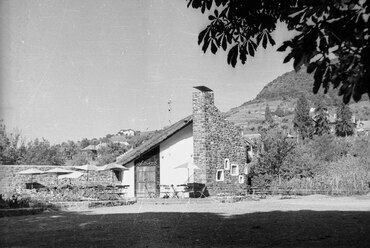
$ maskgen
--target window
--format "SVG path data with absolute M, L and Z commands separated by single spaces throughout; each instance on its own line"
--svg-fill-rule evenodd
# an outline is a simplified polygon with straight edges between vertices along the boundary
M 216 173 L 216 181 L 224 181 L 224 170 L 222 169 L 218 169 Z
M 228 158 L 224 159 L 224 170 L 230 170 L 230 162 Z
M 246 164 L 245 168 L 244 169 L 244 174 L 247 175 L 248 175 L 250 171 L 249 167 L 250 166 Z
M 253 157 L 253 150 L 251 146 L 248 146 L 247 149 L 247 154 L 246 158 L 248 164 L 249 163 L 252 161 Z
M 231 169 L 230 174 L 233 176 L 238 176 L 239 174 L 239 166 L 236 164 L 231 164 Z
M 242 184 L 244 183 L 244 175 L 239 175 L 239 183 Z

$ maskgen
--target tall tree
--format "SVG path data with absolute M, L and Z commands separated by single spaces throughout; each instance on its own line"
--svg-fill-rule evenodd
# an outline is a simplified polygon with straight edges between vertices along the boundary
M 348 103 L 352 96 L 355 101 L 359 101 L 362 95 L 366 93 L 370 96 L 370 38 L 369 18 L 370 10 L 370 0 L 327 0 L 323 1 L 305 0 L 261 0 L 257 1 L 235 0 L 188 0 L 188 6 L 198 9 L 204 14 L 207 10 L 209 22 L 208 26 L 198 34 L 198 43 L 205 53 L 209 47 L 213 54 L 217 53 L 218 49 L 228 50 L 226 62 L 234 67 L 239 59 L 244 65 L 248 56 L 254 56 L 259 45 L 266 49 L 268 43 L 275 46 L 275 42 L 271 34 L 276 28 L 276 23 L 281 22 L 287 24 L 288 29 L 296 31 L 293 39 L 284 42 L 278 51 L 291 50 L 283 62 L 294 60 L 294 67 L 297 72 L 305 64 L 308 73 L 314 73 L 314 85 L 313 90 L 316 94 L 321 86 L 328 92 L 330 81 L 335 88 L 340 87 L 339 94 L 343 96 L 343 102 Z
M 12 132 L 7 132 L 6 127 L 3 123 L 2 119 L 1 121 L 0 119 L 0 164 L 18 164 L 19 160 L 23 153 L 24 141 L 20 134 L 20 131 L 16 130 Z
M 279 117 L 284 117 L 284 111 L 281 107 L 280 104 L 279 104 L 276 109 L 275 111 L 275 115 Z
M 318 102 L 315 109 L 314 126 L 314 133 L 317 135 L 321 136 L 325 134 L 329 134 L 330 133 L 329 118 L 328 110 L 327 109 L 322 102 L 323 101 L 318 101 Z
M 297 103 L 294 114 L 293 125 L 296 130 L 297 130 L 297 134 L 299 134 L 301 139 L 306 139 L 311 137 L 313 132 L 312 127 L 312 120 L 310 116 L 310 109 L 309 104 L 307 100 L 304 95 L 301 95 L 298 100 Z
M 266 122 L 271 124 L 272 123 L 273 123 L 272 113 L 271 112 L 268 104 L 266 105 L 265 114 L 265 120 Z
M 261 133 L 261 146 L 259 155 L 257 159 L 257 164 L 253 169 L 252 173 L 254 177 L 253 182 L 258 185 L 258 184 L 263 185 L 269 184 L 275 179 L 285 176 L 282 169 L 284 164 L 287 157 L 295 147 L 295 143 L 290 140 L 286 136 L 284 131 L 278 127 L 273 127 Z
M 352 122 L 352 113 L 349 107 L 342 103 L 338 105 L 337 112 L 337 123 L 335 127 L 335 132 L 337 136 L 345 137 L 346 136 L 353 135 L 354 131 L 354 125 Z

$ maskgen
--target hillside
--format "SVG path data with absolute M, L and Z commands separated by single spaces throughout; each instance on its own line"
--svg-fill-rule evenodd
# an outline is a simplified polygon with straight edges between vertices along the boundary
M 279 107 L 284 113 L 282 117 L 277 119 L 277 121 L 286 123 L 288 127 L 293 117 L 293 113 L 297 99 L 303 93 L 308 100 L 312 108 L 318 100 L 323 101 L 328 106 L 331 113 L 335 113 L 335 102 L 342 100 L 337 94 L 337 90 L 331 88 L 327 94 L 324 94 L 321 88 L 318 94 L 313 94 L 312 89 L 314 80 L 313 79 L 313 75 L 305 72 L 305 69 L 298 72 L 293 71 L 285 73 L 266 85 L 256 97 L 255 99 L 244 103 L 240 106 L 232 109 L 225 114 L 227 119 L 244 128 L 246 132 L 255 132 L 264 119 L 264 113 L 267 103 L 269 106 L 271 111 L 275 111 Z M 367 96 L 363 96 L 363 100 L 357 103 L 351 102 L 350 106 L 357 119 L 370 119 L 370 103 Z

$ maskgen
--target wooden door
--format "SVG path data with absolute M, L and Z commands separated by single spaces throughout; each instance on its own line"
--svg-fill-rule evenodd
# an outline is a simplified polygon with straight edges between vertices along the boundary
M 136 169 L 135 191 L 136 197 L 140 198 L 147 197 L 153 197 L 155 196 L 157 192 L 156 181 L 156 167 L 154 166 L 137 166 Z

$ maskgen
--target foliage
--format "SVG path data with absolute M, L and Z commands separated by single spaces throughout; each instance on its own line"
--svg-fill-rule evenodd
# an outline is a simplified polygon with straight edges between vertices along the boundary
M 314 159 L 318 161 L 320 164 L 324 164 L 327 162 L 333 162 L 337 161 L 342 157 L 348 154 L 351 148 L 351 142 L 347 140 L 338 138 L 331 134 L 326 134 L 326 135 L 314 137 L 312 141 L 308 143 L 306 147 L 310 152 Z
M 301 143 L 296 145 L 292 151 L 288 154 L 282 166 L 283 176 L 283 180 L 289 180 L 293 178 L 299 178 L 299 179 L 303 178 L 312 177 L 319 169 L 319 165 L 317 161 L 312 154 L 311 149 L 308 149 L 306 144 Z
M 118 143 L 109 142 L 106 147 L 99 149 L 98 161 L 98 165 L 102 165 L 114 162 L 118 156 L 123 154 L 127 151 L 127 147 Z
M 268 123 L 272 123 L 273 121 L 272 115 L 270 110 L 269 105 L 266 105 L 265 114 L 265 121 Z
M 276 110 L 275 110 L 274 114 L 279 117 L 284 117 L 285 115 L 284 110 L 280 107 L 282 106 L 278 105 Z
M 273 179 L 277 177 L 284 176 L 284 171 L 283 167 L 285 160 L 294 148 L 295 144 L 291 140 L 287 138 L 282 129 L 276 127 L 271 129 L 266 130 L 266 132 L 262 133 L 261 139 L 262 147 L 261 151 L 258 157 L 257 165 L 253 167 L 252 173 L 254 182 L 265 183 L 269 184 Z
M 38 140 L 40 139 L 35 139 L 35 140 L 28 143 L 26 151 L 24 155 L 19 162 L 21 164 L 27 164 L 50 165 L 60 165 L 64 164 L 65 160 L 59 148 L 61 148 L 59 146 L 55 145 L 50 145 L 49 141 L 45 140 L 46 139 Z
M 293 146 L 293 149 L 289 150 L 283 158 L 278 170 L 273 170 L 274 166 L 273 159 L 266 159 L 265 151 L 262 150 L 261 154 L 254 165 L 252 182 L 254 186 L 269 186 L 282 188 L 287 187 L 293 188 L 294 191 L 304 194 L 314 193 L 333 194 L 350 194 L 365 193 L 369 192 L 370 172 L 370 138 L 365 136 L 361 137 L 338 137 L 332 134 L 325 134 L 321 136 L 316 136 L 304 143 L 300 143 Z M 274 138 L 278 138 L 279 136 L 270 132 Z M 277 142 L 271 142 L 272 145 L 278 147 Z M 271 153 L 274 154 L 274 150 L 270 148 Z
M 14 132 L 10 133 L 7 132 L 5 126 L 1 120 L 0 122 L 0 164 L 17 164 L 19 161 L 20 157 L 22 157 L 24 153 L 24 142 L 21 136 L 19 131 L 15 130 Z
M 303 96 L 305 95 L 301 95 L 297 102 L 297 103 L 294 114 L 293 125 L 297 130 L 297 133 L 299 133 L 301 139 L 305 139 L 313 137 L 312 136 L 312 120 L 309 113 L 310 112 L 310 108 L 307 99 Z
M 74 156 L 80 152 L 80 148 L 79 148 L 78 144 L 72 141 L 66 141 L 68 142 L 63 142 L 60 146 L 61 152 L 66 160 L 72 160 Z
M 66 163 L 70 166 L 79 166 L 84 165 L 89 163 L 89 160 L 85 153 L 80 152 L 74 155 L 73 156 L 71 160 L 66 161 Z
M 352 113 L 350 109 L 347 105 L 343 104 L 339 104 L 339 105 L 337 109 L 337 122 L 335 128 L 335 132 L 337 136 L 345 137 L 346 136 L 353 135 L 354 133 L 354 126 L 351 121 L 352 115 Z
M 314 131 L 315 135 L 317 135 L 321 136 L 325 134 L 329 134 L 330 132 L 329 120 L 329 116 L 327 108 L 325 107 L 321 101 L 319 101 L 316 106 L 315 110 L 314 123 Z
M 370 42 L 368 38 L 370 34 L 369 23 L 370 1 L 364 0 L 339 0 L 317 1 L 297 0 L 261 1 L 227 0 L 188 0 L 188 7 L 199 8 L 202 13 L 213 10 L 213 13 L 208 12 L 209 25 L 199 33 L 198 42 L 204 52 L 209 48 L 214 55 L 219 49 L 228 50 L 226 62 L 234 67 L 239 59 L 244 65 L 248 56 L 253 57 L 261 44 L 264 49 L 269 44 L 273 46 L 275 42 L 271 35 L 276 28 L 278 22 L 286 23 L 289 30 L 296 30 L 294 38 L 285 42 L 277 51 L 291 50 L 283 62 L 288 62 L 293 59 L 294 70 L 298 71 L 304 64 L 307 68 L 307 72 L 314 73 L 314 85 L 313 90 L 316 94 L 321 86 L 327 93 L 330 81 L 335 88 L 340 87 L 339 94 L 343 96 L 343 102 L 348 103 L 352 96 L 355 101 L 360 100 L 361 96 L 366 93 L 370 94 Z M 335 56 L 335 60 L 330 59 Z
M 353 156 L 358 158 L 364 161 L 364 163 L 366 163 L 370 164 L 370 140 L 368 137 L 364 136 L 365 137 L 356 137 L 353 142 L 353 144 L 349 153 Z

